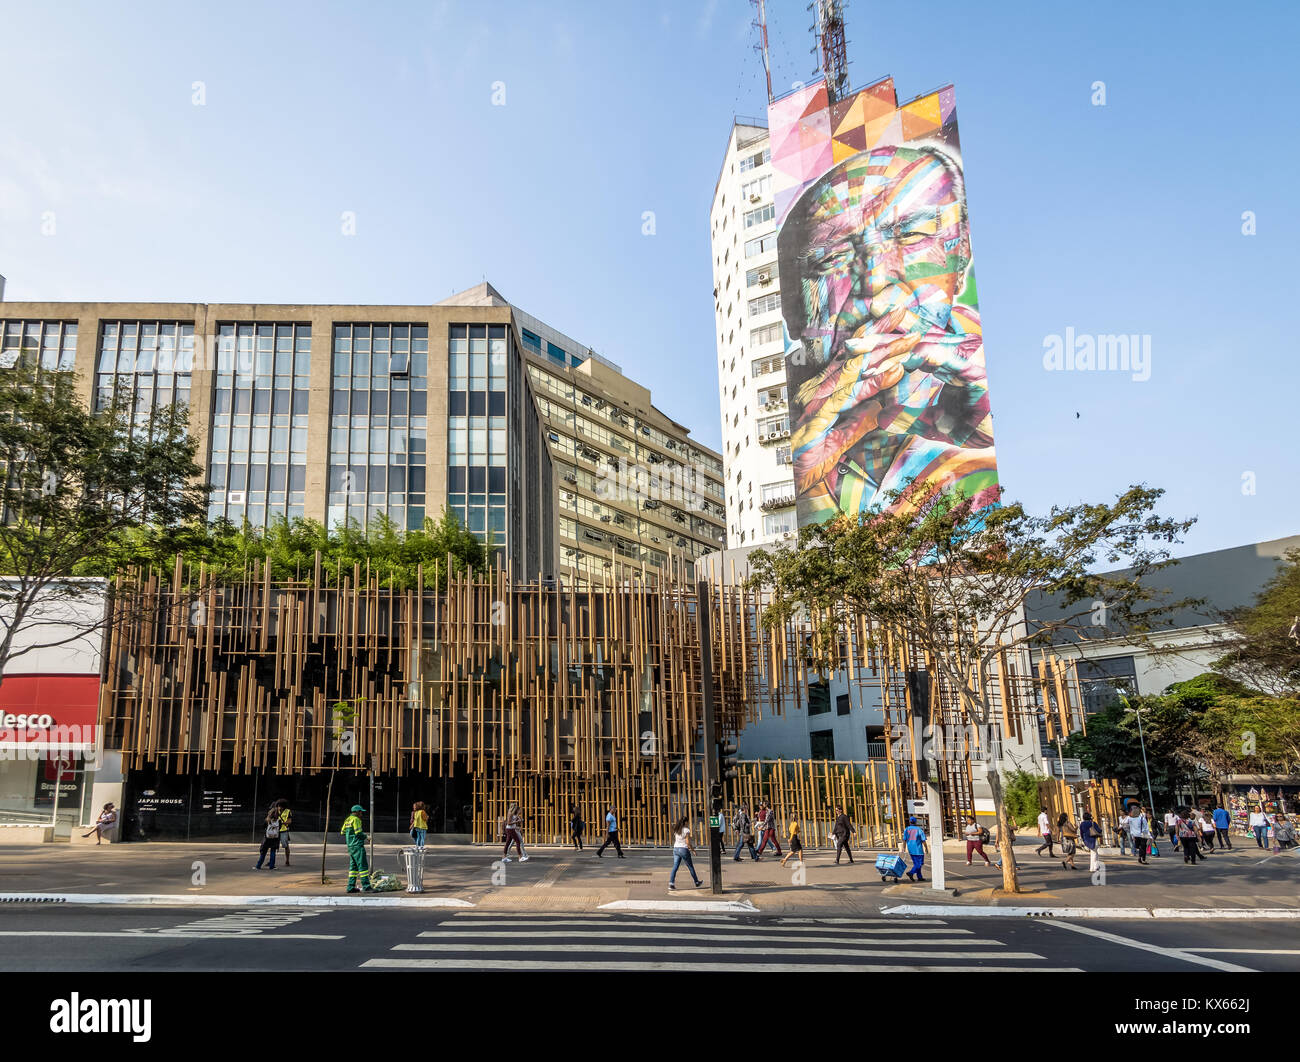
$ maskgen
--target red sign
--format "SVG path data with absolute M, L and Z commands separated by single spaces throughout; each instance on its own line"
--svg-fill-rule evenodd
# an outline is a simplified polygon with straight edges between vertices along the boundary
M 95 743 L 100 685 L 98 675 L 43 675 L 6 675 L 0 683 L 0 742 L 40 744 L 49 743 L 89 745 Z

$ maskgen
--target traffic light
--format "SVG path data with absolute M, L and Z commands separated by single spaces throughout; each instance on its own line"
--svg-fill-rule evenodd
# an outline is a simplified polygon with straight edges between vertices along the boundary
M 723 788 L 721 782 L 712 782 L 710 789 L 710 807 L 712 815 L 720 815 L 723 810 Z
M 738 776 L 737 758 L 738 748 L 734 741 L 724 740 L 718 746 L 719 778 L 727 799 L 731 800 L 734 795 L 734 783 Z

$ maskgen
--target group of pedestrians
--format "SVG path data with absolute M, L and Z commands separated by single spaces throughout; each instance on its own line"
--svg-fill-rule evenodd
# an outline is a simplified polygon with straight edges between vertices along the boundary
M 264 832 L 259 851 L 259 857 L 253 870 L 261 870 L 269 857 L 269 870 L 276 870 L 276 856 L 283 850 L 283 864 L 286 868 L 290 866 L 290 831 L 292 820 L 292 813 L 289 803 L 286 799 L 279 799 L 271 804 L 266 814 L 264 822 Z
M 1042 842 L 1035 850 L 1041 857 L 1045 848 L 1049 858 L 1056 858 L 1055 846 L 1060 845 L 1063 869 L 1079 869 L 1075 861 L 1080 843 L 1089 855 L 1089 872 L 1095 872 L 1099 867 L 1100 847 L 1104 838 L 1103 830 L 1090 811 L 1084 811 L 1078 823 L 1074 822 L 1067 812 L 1058 813 L 1054 826 L 1045 806 L 1041 806 L 1037 823 Z M 1139 858 L 1140 863 L 1146 861 L 1145 847 Z

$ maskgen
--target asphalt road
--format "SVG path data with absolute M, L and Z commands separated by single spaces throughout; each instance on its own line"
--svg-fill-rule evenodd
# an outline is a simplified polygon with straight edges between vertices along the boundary
M 1300 971 L 1300 921 L 1183 920 L 1131 921 L 892 917 L 822 918 L 669 914 L 519 914 L 510 912 L 332 908 L 169 909 L 156 907 L 7 905 L 0 908 L 0 971 L 225 971 L 618 970 L 1061 971 L 1184 972 L 1237 970 Z

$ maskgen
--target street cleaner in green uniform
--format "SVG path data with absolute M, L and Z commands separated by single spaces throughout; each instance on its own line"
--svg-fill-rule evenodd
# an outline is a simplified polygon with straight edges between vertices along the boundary
M 365 809 L 359 805 L 354 805 L 351 809 L 351 813 L 344 822 L 340 831 L 344 837 L 348 849 L 349 865 L 347 888 L 348 893 L 358 892 L 358 883 L 362 892 L 371 892 L 370 880 L 366 849 L 367 836 L 364 831 L 360 815 Z

